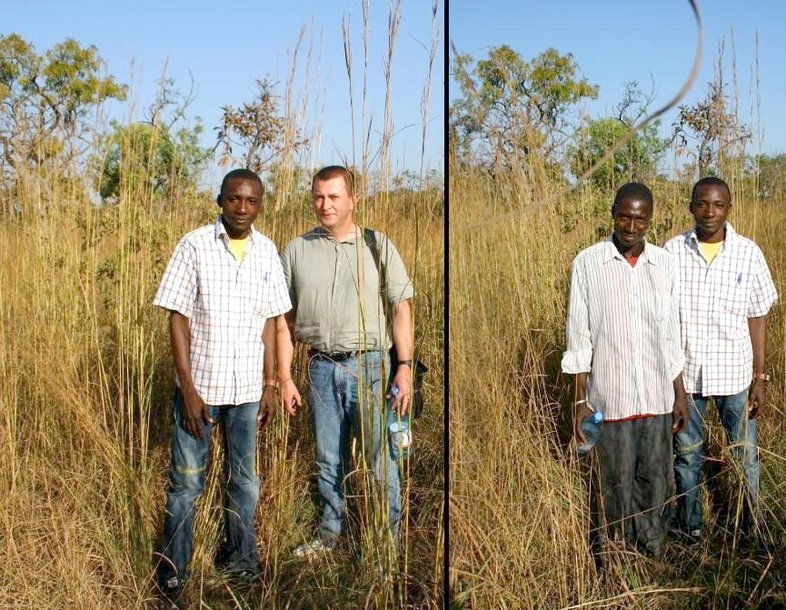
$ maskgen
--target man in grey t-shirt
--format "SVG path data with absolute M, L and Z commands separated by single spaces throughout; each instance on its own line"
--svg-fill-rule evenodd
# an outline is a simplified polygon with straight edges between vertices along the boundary
M 397 535 L 401 507 L 397 464 L 385 449 L 386 437 L 385 422 L 396 414 L 385 408 L 388 372 L 393 373 L 391 385 L 399 388 L 391 407 L 402 416 L 406 415 L 411 399 L 413 339 L 411 303 L 413 288 L 397 250 L 383 233 L 374 232 L 381 269 L 377 267 L 362 230 L 355 222 L 353 213 L 358 200 L 352 172 L 341 166 L 328 166 L 318 171 L 312 182 L 312 199 L 319 226 L 291 241 L 282 252 L 281 261 L 293 306 L 288 318 L 296 339 L 309 345 L 309 402 L 313 417 L 319 490 L 323 503 L 319 537 L 298 547 L 294 555 L 304 557 L 332 549 L 342 530 L 344 510 L 343 480 L 348 467 L 350 435 L 352 430 L 362 447 L 366 464 L 373 466 L 376 480 L 386 488 L 391 534 Z M 399 356 L 397 370 L 390 371 L 388 352 L 392 342 Z M 284 404 L 290 415 L 295 415 L 296 402 Z M 383 294 L 380 288 L 380 273 L 384 275 Z

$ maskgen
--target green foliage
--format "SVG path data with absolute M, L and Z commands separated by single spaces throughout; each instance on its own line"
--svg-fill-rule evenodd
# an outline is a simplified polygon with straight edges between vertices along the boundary
M 195 192 L 200 177 L 213 151 L 199 146 L 199 138 L 203 127 L 198 121 L 196 127 L 173 130 L 164 125 L 155 126 L 149 123 L 135 123 L 123 126 L 113 121 L 113 132 L 108 139 L 108 147 L 99 182 L 99 191 L 102 199 L 117 198 L 122 190 L 133 192 L 148 191 L 156 197 L 173 197 L 176 190 Z
M 615 145 L 621 147 L 591 174 L 590 180 L 598 189 L 612 190 L 629 181 L 650 181 L 656 176 L 658 163 L 669 145 L 669 140 L 658 137 L 660 122 L 655 121 L 646 125 L 631 136 L 631 131 L 641 117 L 645 116 L 649 100 L 645 98 L 636 83 L 627 83 L 622 101 L 616 108 L 616 116 L 586 120 L 579 131 L 575 143 L 569 146 L 570 168 L 576 177 L 582 176 L 598 163 Z M 627 139 L 626 145 L 619 144 Z
M 786 154 L 770 155 L 757 155 L 753 160 L 752 166 L 749 170 L 748 174 L 752 177 L 758 177 L 758 195 L 762 200 L 777 201 L 784 201 L 786 198 Z
M 112 76 L 100 77 L 101 60 L 95 46 L 83 47 L 74 39 L 65 39 L 41 55 L 37 53 L 32 45 L 16 34 L 0 36 L 0 142 L 2 171 L 6 176 L 21 165 L 27 164 L 36 166 L 55 158 L 75 159 L 85 151 L 85 133 L 89 130 L 90 120 L 98 105 L 110 99 L 124 100 L 126 96 L 126 87 L 116 82 Z
M 554 49 L 547 49 L 528 62 L 509 46 L 504 45 L 490 49 L 488 58 L 476 62 L 468 54 L 455 54 L 453 64 L 453 76 L 462 95 L 450 106 L 451 135 L 456 138 L 454 149 L 459 159 L 473 156 L 497 166 L 511 166 L 536 156 L 552 156 L 570 134 L 570 109 L 582 99 L 597 97 L 598 88 L 577 75 L 579 70 L 571 54 L 561 54 Z

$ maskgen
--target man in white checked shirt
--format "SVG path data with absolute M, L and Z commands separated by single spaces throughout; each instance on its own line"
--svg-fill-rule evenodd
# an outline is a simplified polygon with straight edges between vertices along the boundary
M 661 554 L 666 531 L 663 509 L 671 491 L 672 463 L 672 434 L 680 431 L 686 419 L 686 401 L 681 375 L 684 359 L 679 342 L 677 295 L 677 269 L 673 257 L 662 249 L 644 241 L 654 209 L 651 191 L 644 184 L 628 183 L 617 191 L 612 209 L 614 231 L 611 237 L 580 252 L 573 261 L 567 328 L 567 348 L 562 361 L 562 371 L 576 376 L 574 430 L 579 443 L 585 440 L 579 424 L 596 409 L 604 413 L 604 423 L 597 447 L 600 466 L 602 516 L 609 536 L 621 538 L 642 550 L 656 556 Z
M 163 547 L 157 567 L 157 581 L 162 594 L 171 601 L 179 597 L 188 575 L 186 569 L 191 557 L 194 502 L 203 490 L 211 431 L 220 422 L 224 441 L 225 505 L 224 509 L 225 535 L 215 563 L 234 574 L 253 576 L 259 572 L 259 555 L 256 544 L 254 516 L 259 494 L 259 480 L 256 474 L 256 430 L 276 408 L 275 358 L 288 372 L 292 357 L 291 345 L 284 341 L 276 355 L 275 321 L 292 308 L 275 244 L 252 227 L 262 205 L 263 189 L 259 176 L 249 170 L 237 169 L 224 176 L 217 202 L 222 211 L 214 223 L 187 234 L 178 244 L 164 274 L 153 304 L 169 311 L 170 337 L 177 375 L 177 386 L 173 402 L 172 456 Z M 290 404 L 301 401 L 292 379 L 281 384 L 282 397 Z
M 678 526 L 693 541 L 699 540 L 703 527 L 700 486 L 705 412 L 710 398 L 714 401 L 732 448 L 731 456 L 744 472 L 745 501 L 742 516 L 742 530 L 748 534 L 754 524 L 759 484 L 759 465 L 755 419 L 765 400 L 765 389 L 769 376 L 765 373 L 766 316 L 778 296 L 762 252 L 753 242 L 737 234 L 727 219 L 731 206 L 730 189 L 724 181 L 713 176 L 698 181 L 692 191 L 690 210 L 696 222 L 693 229 L 668 241 L 664 248 L 676 256 L 680 272 L 680 310 L 682 341 L 686 356 L 684 379 L 689 398 L 689 415 L 687 427 L 675 437 L 675 476 L 678 494 Z

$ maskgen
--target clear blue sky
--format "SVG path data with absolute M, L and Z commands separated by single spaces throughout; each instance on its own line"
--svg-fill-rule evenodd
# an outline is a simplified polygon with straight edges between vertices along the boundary
M 449 10 L 449 38 L 460 52 L 470 54 L 476 59 L 486 57 L 490 47 L 508 44 L 528 60 L 551 46 L 563 53 L 572 53 L 583 74 L 591 82 L 600 86 L 599 99 L 586 103 L 584 110 L 590 117 L 606 116 L 619 101 L 626 81 L 638 81 L 646 91 L 654 80 L 656 96 L 650 110 L 661 107 L 678 91 L 690 72 L 696 41 L 696 27 L 688 0 L 663 0 L 656 2 L 561 0 L 544 1 L 520 0 L 451 0 Z M 725 37 L 724 74 L 732 94 L 732 31 L 740 102 L 739 111 L 742 121 L 762 136 L 749 145 L 748 152 L 784 153 L 786 146 L 786 2 L 766 0 L 699 0 L 704 26 L 704 52 L 702 70 L 692 89 L 680 103 L 693 103 L 706 96 L 706 84 L 712 80 L 720 42 Z M 753 73 L 756 54 L 756 35 L 758 31 L 758 46 L 760 111 L 758 120 L 752 110 L 756 105 Z M 674 110 L 663 117 L 663 133 L 667 134 L 678 113 Z M 455 88 L 450 84 L 450 96 L 455 95 Z
M 196 86 L 196 97 L 188 116 L 202 118 L 205 126 L 204 145 L 213 145 L 222 107 L 250 101 L 255 91 L 255 79 L 271 76 L 283 89 L 301 28 L 306 25 L 307 34 L 300 51 L 301 70 L 296 93 L 302 97 L 307 91 L 309 123 L 319 126 L 319 144 L 313 148 L 310 161 L 315 166 L 352 158 L 348 85 L 342 39 L 342 19 L 349 15 L 354 62 L 358 130 L 360 118 L 359 100 L 362 41 L 361 0 L 292 0 L 285 2 L 230 0 L 221 3 L 207 0 L 110 2 L 93 0 L 0 0 L 0 34 L 17 33 L 34 45 L 38 54 L 70 36 L 85 46 L 94 44 L 106 63 L 108 72 L 131 87 L 130 102 L 111 107 L 113 117 L 126 120 L 131 112 L 137 120 L 154 99 L 156 83 L 165 67 L 180 89 L 188 90 L 190 70 Z M 394 170 L 420 169 L 422 91 L 425 80 L 431 35 L 431 0 L 402 1 L 400 26 L 392 65 L 392 106 L 395 135 L 392 154 Z M 378 143 L 382 127 L 384 97 L 383 58 L 387 50 L 389 2 L 372 1 L 371 6 L 368 110 L 373 116 L 370 141 Z M 444 4 L 439 2 L 440 45 L 433 71 L 425 158 L 428 167 L 442 170 L 444 150 Z M 302 76 L 310 38 L 312 46 L 311 77 L 306 85 Z M 213 187 L 223 171 L 214 168 L 206 180 Z M 360 163 L 360 143 L 355 150 Z

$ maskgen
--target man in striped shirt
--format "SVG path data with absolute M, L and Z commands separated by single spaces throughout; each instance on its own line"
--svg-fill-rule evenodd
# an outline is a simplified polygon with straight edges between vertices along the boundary
M 644 240 L 654 211 L 651 191 L 644 184 L 630 183 L 618 189 L 612 208 L 614 231 L 611 237 L 580 252 L 573 261 L 567 328 L 567 348 L 562 361 L 562 371 L 576 376 L 574 431 L 579 442 L 585 441 L 579 424 L 596 409 L 604 413 L 604 423 L 598 446 L 603 514 L 609 536 L 623 539 L 642 550 L 659 557 L 667 528 L 662 513 L 671 490 L 672 462 L 672 435 L 684 426 L 687 405 L 681 375 L 684 359 L 679 342 L 676 265 L 672 255 Z
M 221 423 L 225 454 L 225 535 L 215 563 L 234 574 L 253 575 L 259 572 L 259 555 L 256 543 L 254 516 L 259 494 L 259 480 L 256 474 L 256 428 L 279 404 L 275 392 L 275 357 L 288 372 L 292 358 L 291 347 L 286 341 L 275 354 L 275 321 L 292 308 L 275 244 L 252 227 L 262 205 L 263 189 L 259 176 L 247 169 L 229 171 L 223 180 L 217 202 L 222 211 L 215 222 L 187 234 L 176 246 L 153 303 L 169 311 L 169 328 L 177 378 L 173 407 L 172 455 L 163 548 L 157 568 L 158 587 L 169 602 L 178 599 L 188 576 L 186 569 L 191 557 L 194 503 L 203 490 L 211 433 L 216 423 Z M 301 400 L 293 381 L 284 379 L 281 388 L 282 398 L 289 404 Z
M 713 399 L 732 448 L 731 455 L 744 473 L 745 507 L 742 514 L 743 531 L 749 532 L 753 525 L 759 485 L 759 466 L 755 419 L 765 400 L 765 389 L 769 376 L 765 373 L 766 315 L 778 297 L 764 255 L 755 243 L 737 234 L 727 219 L 731 206 L 730 189 L 724 181 L 714 176 L 697 181 L 692 192 L 690 210 L 696 222 L 693 229 L 667 242 L 665 249 L 676 256 L 680 274 L 680 311 L 682 342 L 686 357 L 684 375 L 686 390 L 689 395 L 689 417 L 687 427 L 675 438 L 675 475 L 678 493 L 678 526 L 694 542 L 702 533 L 700 474 L 703 459 L 704 419 L 708 401 Z

